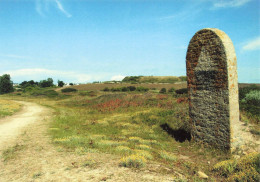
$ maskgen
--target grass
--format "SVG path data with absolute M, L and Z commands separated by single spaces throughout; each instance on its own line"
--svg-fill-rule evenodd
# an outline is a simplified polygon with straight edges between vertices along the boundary
M 109 85 L 112 87 L 121 87 L 128 84 L 92 84 L 75 86 L 79 91 L 79 93 L 59 93 L 59 97 L 51 98 L 40 96 L 36 99 L 28 95 L 15 96 L 16 99 L 26 99 L 55 109 L 53 120 L 48 131 L 54 143 L 60 151 L 68 151 L 73 152 L 78 155 L 85 155 L 88 153 L 106 153 L 118 155 L 122 158 L 119 162 L 120 166 L 137 168 L 144 167 L 148 164 L 155 162 L 168 167 L 174 167 L 183 172 L 187 179 L 199 181 L 199 179 L 193 177 L 194 173 L 199 169 L 203 171 L 213 179 L 222 180 L 229 177 L 211 170 L 212 166 L 221 161 L 226 160 L 229 156 L 221 151 L 210 148 L 203 148 L 190 141 L 178 142 L 163 129 L 161 125 L 166 124 L 174 130 L 182 129 L 186 131 L 190 130 L 189 126 L 188 105 L 186 102 L 178 102 L 178 98 L 174 97 L 170 94 L 159 94 L 151 90 L 147 93 L 108 93 L 97 91 Z M 95 94 L 81 94 L 87 90 L 95 89 Z M 149 84 L 151 88 L 166 87 L 167 84 L 161 84 L 157 87 L 153 84 Z M 92 165 L 87 160 L 85 166 Z M 170 83 L 169 88 L 174 87 Z M 180 98 L 185 98 L 185 95 Z M 250 118 L 245 119 L 250 120 Z
M 18 152 L 24 149 L 25 146 L 24 145 L 20 145 L 16 144 L 16 145 L 7 149 L 2 152 L 2 156 L 1 157 L 5 162 L 15 158 L 17 156 L 17 152 Z
M 260 174 L 259 176 L 260 170 L 260 154 L 258 153 L 252 153 L 248 155 L 241 158 L 237 160 L 236 159 L 232 159 L 224 161 L 218 163 L 213 167 L 213 171 L 214 171 L 220 175 L 227 177 L 228 182 L 229 181 L 259 181 L 260 179 Z
M 146 161 L 145 157 L 138 155 L 129 155 L 131 156 L 124 157 L 120 160 L 120 164 L 119 165 L 124 167 L 135 168 L 140 168 L 145 166 L 146 165 Z
M 22 105 L 16 102 L 9 100 L 0 99 L 0 118 L 4 118 L 3 117 L 12 115 L 17 112 L 21 109 Z

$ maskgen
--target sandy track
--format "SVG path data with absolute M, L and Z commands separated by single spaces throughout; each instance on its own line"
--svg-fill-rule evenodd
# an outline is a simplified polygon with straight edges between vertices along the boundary
M 1 135 L 6 138 L 1 141 L 0 155 L 4 148 L 8 148 L 4 143 L 8 143 L 9 147 L 12 147 L 16 145 L 23 146 L 21 150 L 15 152 L 15 158 L 5 161 L 0 156 L 0 182 L 26 182 L 30 181 L 49 182 L 74 182 L 84 181 L 97 182 L 103 181 L 114 182 L 126 182 L 124 181 L 134 182 L 138 181 L 143 182 L 153 181 L 158 182 L 167 182 L 174 181 L 172 176 L 183 176 L 174 169 L 167 168 L 158 163 L 149 163 L 146 167 L 139 170 L 135 170 L 118 166 L 120 157 L 115 155 L 100 153 L 86 153 L 82 155 L 72 152 L 64 151 L 63 149 L 53 145 L 50 137 L 48 133 L 49 125 L 52 120 L 52 112 L 44 107 L 32 103 L 22 102 L 25 106 L 23 111 L 14 116 L 5 119 L 1 121 L 0 128 L 6 128 L 0 130 L 12 132 L 14 133 L 10 134 L 7 132 Z M 90 165 L 83 165 L 87 162 L 90 162 Z M 162 174 L 158 172 L 162 170 Z
M 41 120 L 46 110 L 45 108 L 36 104 L 27 102 L 20 101 L 16 101 L 24 105 L 21 111 L 14 115 L 9 117 L 4 118 L 0 120 L 0 150 L 1 150 L 7 147 L 15 140 L 17 136 L 21 134 L 22 131 L 27 125 L 37 121 Z

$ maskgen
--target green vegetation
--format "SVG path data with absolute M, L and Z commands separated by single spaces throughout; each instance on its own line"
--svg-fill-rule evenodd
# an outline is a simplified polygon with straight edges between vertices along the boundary
M 164 93 L 162 94 L 166 93 L 167 89 L 166 91 L 166 88 L 162 88 L 159 92 L 160 93 Z
M 42 80 L 39 82 L 39 86 L 43 88 L 50 87 L 54 86 L 53 81 L 53 79 L 51 78 L 46 79 L 48 80 Z
M 146 163 L 146 159 L 142 156 L 136 155 L 129 155 L 131 156 L 123 157 L 120 162 L 120 166 L 127 167 L 139 168 L 144 167 Z
M 175 90 L 175 93 L 178 94 L 187 94 L 188 93 L 188 89 L 186 88 L 181 88 L 183 89 L 179 89 Z
M 231 164 L 233 172 L 226 175 L 225 169 L 215 167 L 213 172 L 211 169 L 218 162 L 225 160 L 230 156 L 209 147 L 198 146 L 192 141 L 190 141 L 190 128 L 188 112 L 187 94 L 187 89 L 179 89 L 167 84 L 150 84 L 149 88 L 130 85 L 112 84 L 109 87 L 108 84 L 91 84 L 88 88 L 92 87 L 96 89 L 83 89 L 85 86 L 72 87 L 81 88 L 78 92 L 55 92 L 53 87 L 47 88 L 40 88 L 36 86 L 29 86 L 23 89 L 20 96 L 15 93 L 10 95 L 15 98 L 24 98 L 54 108 L 55 114 L 49 128 L 49 133 L 52 138 L 53 144 L 60 148 L 64 151 L 73 152 L 78 155 L 86 155 L 89 153 L 108 153 L 118 155 L 122 159 L 117 163 L 123 167 L 139 168 L 148 166 L 152 163 L 156 163 L 169 168 L 173 166 L 182 172 L 183 176 L 191 181 L 200 181 L 194 175 L 199 169 L 211 177 L 209 180 L 216 181 L 224 181 L 231 178 L 235 179 L 235 175 L 244 179 L 251 179 L 255 173 L 249 174 L 250 168 L 244 168 L 236 166 L 239 162 Z M 255 93 L 247 92 L 244 97 L 244 101 L 240 104 L 251 104 Z M 241 172 L 248 173 L 251 177 L 244 178 Z M 92 165 L 92 162 L 86 161 L 82 166 L 87 166 Z M 242 119 L 246 118 L 251 121 L 242 111 Z M 165 87 L 165 93 L 159 93 L 160 89 Z M 55 96 L 52 98 L 48 96 L 51 91 Z M 252 167 L 259 173 L 258 167 Z M 175 135 L 181 133 L 181 137 Z
M 252 153 L 239 159 L 238 160 L 234 159 L 227 160 L 216 164 L 213 169 L 214 171 L 220 175 L 224 176 L 228 178 L 227 180 L 230 181 L 235 181 L 239 182 L 246 181 L 259 181 L 260 179 L 260 154 L 258 153 Z
M 186 81 L 186 76 L 182 76 L 178 77 L 174 76 L 129 76 L 125 77 L 122 81 L 122 82 L 129 83 L 174 83 L 184 81 Z
M 7 116 L 13 115 L 16 112 L 20 110 L 22 106 L 19 103 L 9 100 L 0 99 L 0 118 Z
M 5 74 L 1 76 L 0 77 L 0 94 L 4 94 L 9 93 L 14 91 L 13 85 L 13 81 L 12 83 L 10 76 L 11 75 Z
M 34 87 L 39 85 L 39 83 L 34 81 L 35 80 L 32 80 L 28 81 L 24 81 L 19 85 L 23 88 L 30 87 Z
M 73 88 L 65 88 L 60 91 L 64 93 L 71 92 L 77 92 L 77 89 Z
M 239 89 L 239 94 L 240 108 L 252 122 L 259 124 L 260 122 L 260 86 L 252 85 L 251 86 L 245 87 Z M 260 133 L 260 130 L 259 131 Z
M 62 81 L 58 80 L 58 85 L 59 87 L 63 87 L 65 83 Z
M 111 91 L 112 92 L 130 92 L 134 91 L 139 92 L 146 92 L 150 89 L 149 88 L 143 87 L 142 86 L 138 87 L 133 86 L 129 86 L 127 87 L 120 87 L 114 88 L 113 86 L 110 90 L 108 87 L 106 87 L 103 89 L 102 90 L 102 91 L 107 92 Z

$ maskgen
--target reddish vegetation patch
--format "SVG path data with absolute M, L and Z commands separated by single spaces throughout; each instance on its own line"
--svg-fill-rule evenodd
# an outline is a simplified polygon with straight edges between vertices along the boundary
M 143 103 L 139 101 L 140 102 L 134 101 L 129 101 L 120 99 L 116 99 L 114 100 L 110 100 L 106 102 L 102 103 L 99 104 L 95 106 L 98 111 L 104 112 L 109 111 L 113 111 L 119 108 L 120 108 L 137 107 L 143 105 Z
M 162 95 L 157 95 L 156 98 L 160 100 L 163 100 L 168 98 L 168 95 L 164 95 L 160 94 Z
M 177 101 L 177 103 L 187 103 L 188 101 L 189 100 L 185 97 L 181 97 L 183 98 L 178 98 Z

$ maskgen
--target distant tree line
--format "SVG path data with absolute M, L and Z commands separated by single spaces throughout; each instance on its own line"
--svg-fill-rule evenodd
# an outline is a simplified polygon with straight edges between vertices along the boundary
M 53 79 L 51 78 L 49 78 L 45 80 L 41 80 L 40 82 L 36 82 L 33 80 L 27 81 L 23 81 L 20 85 L 22 88 L 33 87 L 37 86 L 43 88 L 50 87 L 54 86 Z M 59 80 L 58 81 L 58 85 L 59 87 L 63 87 L 64 86 L 64 82 Z

